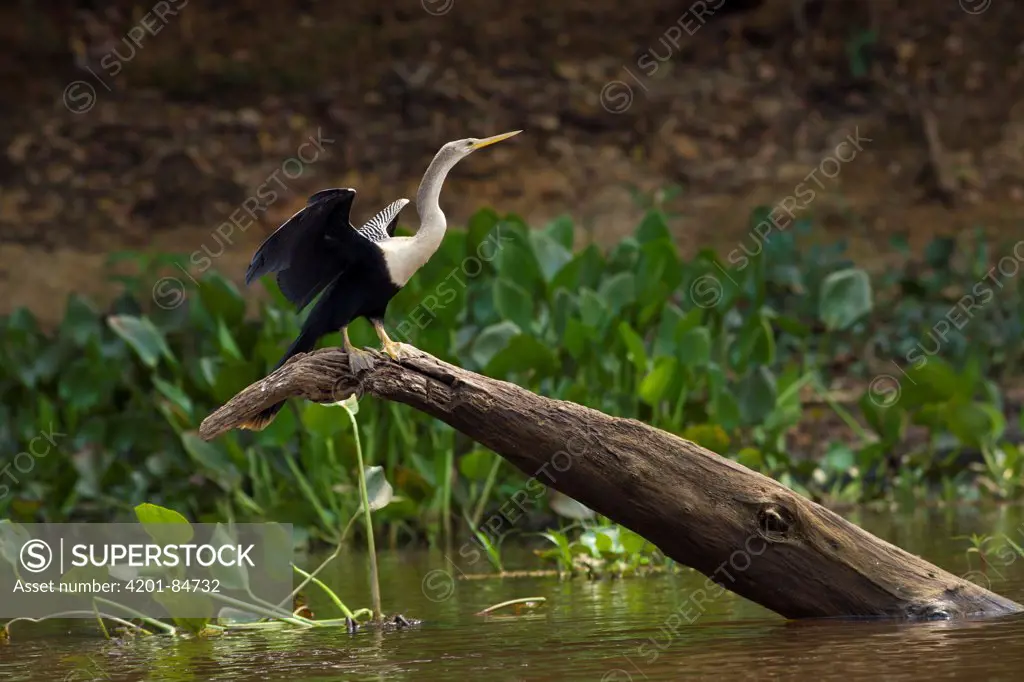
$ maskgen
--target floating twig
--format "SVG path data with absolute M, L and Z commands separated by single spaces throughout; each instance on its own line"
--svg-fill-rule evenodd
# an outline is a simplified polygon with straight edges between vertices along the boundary
M 527 608 L 534 608 L 538 605 L 546 602 L 546 598 L 542 597 L 526 597 L 502 602 L 484 609 L 474 615 L 487 615 L 505 607 L 522 604 L 527 606 Z

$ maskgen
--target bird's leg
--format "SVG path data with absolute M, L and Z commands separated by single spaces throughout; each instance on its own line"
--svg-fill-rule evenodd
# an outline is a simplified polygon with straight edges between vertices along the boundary
M 373 320 L 373 325 L 382 344 L 383 350 L 393 359 L 397 361 L 412 356 L 409 351 L 410 347 L 400 342 L 392 341 L 388 336 L 381 320 Z
M 344 347 L 349 356 L 350 368 L 353 373 L 358 373 L 364 370 L 372 369 L 374 365 L 374 359 L 372 353 L 355 348 L 351 343 L 346 326 L 341 329 L 343 336 Z

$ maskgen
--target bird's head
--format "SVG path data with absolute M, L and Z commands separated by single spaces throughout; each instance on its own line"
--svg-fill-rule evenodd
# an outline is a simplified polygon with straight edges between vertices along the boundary
M 523 131 L 517 130 L 482 139 L 474 138 L 467 138 L 450 142 L 443 146 L 440 153 L 447 157 L 453 162 L 460 160 L 476 150 L 486 147 L 514 136 Z

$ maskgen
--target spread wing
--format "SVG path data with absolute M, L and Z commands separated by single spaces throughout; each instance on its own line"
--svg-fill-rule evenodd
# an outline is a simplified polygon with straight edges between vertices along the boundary
M 308 198 L 306 206 L 291 217 L 266 239 L 256 251 L 246 273 L 246 284 L 259 277 L 272 272 L 277 273 L 277 282 L 286 298 L 301 310 L 355 260 L 364 257 L 370 242 L 353 228 L 350 222 L 350 213 L 356 192 L 348 188 L 337 188 L 319 191 Z
M 405 198 L 394 201 L 373 217 L 362 227 L 357 230 L 358 233 L 373 242 L 380 242 L 394 236 L 400 212 L 410 201 Z

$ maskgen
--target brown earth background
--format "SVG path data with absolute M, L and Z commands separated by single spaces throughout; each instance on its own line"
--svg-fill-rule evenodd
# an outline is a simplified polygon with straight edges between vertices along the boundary
M 590 0 L 495 2 L 447 0 L 261 2 L 176 0 L 147 4 L 56 1 L 6 4 L 0 12 L 0 301 L 0 313 L 26 304 L 49 323 L 58 318 L 71 291 L 104 301 L 116 292 L 106 263 L 109 253 L 126 250 L 216 254 L 215 267 L 238 281 L 256 244 L 312 192 L 328 186 L 353 186 L 359 191 L 354 220 L 364 219 L 397 196 L 413 197 L 420 174 L 443 142 L 524 128 L 517 139 L 476 154 L 454 170 L 441 200 L 452 225 L 483 206 L 520 214 L 535 225 L 567 212 L 593 240 L 605 243 L 633 229 L 644 209 L 638 198 L 679 187 L 666 204 L 683 253 L 709 246 L 726 253 L 748 237 L 751 208 L 781 203 L 818 167 L 832 175 L 837 146 L 851 134 L 869 141 L 830 178 L 825 177 L 801 216 L 814 220 L 814 240 L 849 239 L 853 258 L 870 269 L 885 268 L 897 257 L 889 238 L 905 234 L 916 254 L 936 235 L 967 236 L 978 226 L 1004 244 L 1024 237 L 1024 6 L 1012 0 L 847 1 L 797 0 L 616 1 Z M 258 223 L 218 240 L 214 230 L 267 185 L 278 190 Z M 317 135 L 333 141 L 301 150 L 308 163 L 287 162 Z

